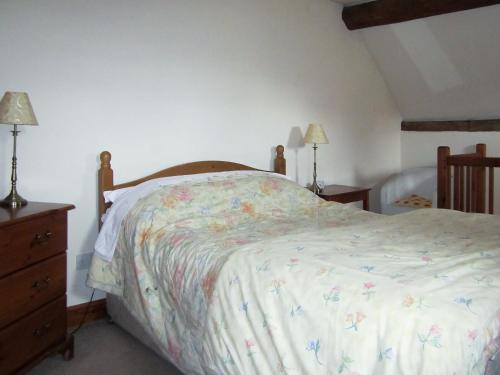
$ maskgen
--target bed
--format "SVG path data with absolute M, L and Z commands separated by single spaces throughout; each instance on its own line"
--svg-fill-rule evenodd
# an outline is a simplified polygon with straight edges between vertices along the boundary
M 361 210 L 351 206 L 325 201 L 285 177 L 284 147 L 278 146 L 275 165 L 278 174 L 259 171 L 247 166 L 225 162 L 200 162 L 167 169 L 155 175 L 126 184 L 114 185 L 109 153 L 102 153 L 99 175 L 99 195 L 101 214 L 107 209 L 103 191 L 118 192 L 107 212 L 100 236 L 114 223 L 115 232 L 104 241 L 114 246 L 101 248 L 93 258 L 87 284 L 109 293 L 109 311 L 114 319 L 187 374 L 476 374 L 495 373 L 496 356 L 500 345 L 500 223 L 497 217 L 449 210 L 427 209 L 389 217 Z M 113 222 L 112 213 L 130 204 L 120 223 Z M 182 177 L 172 185 L 169 181 L 174 175 L 197 175 Z M 213 170 L 223 173 L 205 175 Z

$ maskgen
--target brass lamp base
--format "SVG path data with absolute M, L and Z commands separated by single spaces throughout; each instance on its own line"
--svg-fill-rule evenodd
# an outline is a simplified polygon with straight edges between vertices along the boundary
M 20 131 L 17 130 L 17 126 L 18 125 L 14 124 L 14 129 L 12 132 L 14 142 L 13 145 L 12 168 L 11 179 L 11 190 L 9 195 L 0 202 L 0 206 L 5 207 L 9 207 L 14 209 L 22 206 L 27 205 L 28 202 L 17 193 L 17 159 L 16 155 L 17 143 L 17 136 Z
M 309 188 L 313 193 L 317 194 L 321 193 L 321 189 L 317 183 L 315 179 L 314 179 L 313 183 Z
M 318 148 L 316 143 L 315 142 L 313 146 L 314 154 L 314 163 L 313 178 L 313 182 L 311 186 L 309 188 L 313 193 L 318 194 L 322 191 L 321 190 L 318 184 L 316 179 L 317 177 L 316 165 L 317 167 L 316 158 L 316 152 L 317 148 Z
M 11 190 L 10 194 L 0 202 L 0 206 L 5 207 L 16 208 L 27 205 L 27 200 L 18 195 L 16 191 Z

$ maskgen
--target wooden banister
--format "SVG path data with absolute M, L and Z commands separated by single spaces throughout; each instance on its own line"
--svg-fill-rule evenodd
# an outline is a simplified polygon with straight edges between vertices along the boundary
M 500 168 L 500 158 L 494 157 L 486 157 L 486 144 L 476 144 L 476 153 L 450 155 L 449 147 L 442 146 L 438 148 L 438 208 L 451 208 L 466 212 L 493 213 L 494 203 L 494 168 Z M 488 187 L 486 183 L 486 168 L 489 168 L 488 179 Z M 453 173 L 453 192 L 451 188 L 452 171 Z M 486 201 L 488 201 L 488 211 L 487 209 Z
M 488 199 L 489 209 L 489 213 L 493 215 L 494 209 L 494 167 L 489 167 L 489 189 L 488 187 L 489 194 Z
M 494 157 L 490 157 L 480 158 L 476 156 L 472 157 L 463 157 L 449 156 L 446 161 L 449 166 L 467 166 L 490 167 L 500 167 L 500 158 Z
M 438 149 L 438 159 L 437 164 L 438 174 L 437 201 L 438 208 L 450 208 L 450 195 L 451 173 L 449 166 L 447 161 L 450 154 L 450 148 L 446 146 L 440 146 Z

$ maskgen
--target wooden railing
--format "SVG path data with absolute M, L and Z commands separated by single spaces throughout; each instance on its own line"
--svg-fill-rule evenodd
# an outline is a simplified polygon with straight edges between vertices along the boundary
M 494 210 L 494 179 L 495 173 L 494 169 L 500 167 L 500 158 L 486 157 L 486 144 L 477 144 L 475 153 L 456 155 L 450 155 L 450 148 L 446 146 L 438 147 L 438 208 L 445 208 L 458 210 L 466 212 L 487 213 L 493 214 Z

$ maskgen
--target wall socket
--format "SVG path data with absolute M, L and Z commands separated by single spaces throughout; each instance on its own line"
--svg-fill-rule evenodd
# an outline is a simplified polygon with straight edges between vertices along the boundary
M 86 253 L 78 255 L 77 254 L 76 261 L 76 270 L 86 270 L 90 268 L 91 261 L 93 253 L 89 252 L 90 253 Z

